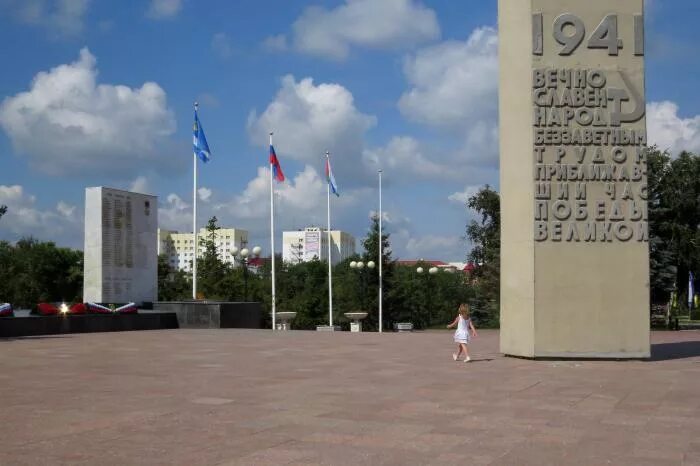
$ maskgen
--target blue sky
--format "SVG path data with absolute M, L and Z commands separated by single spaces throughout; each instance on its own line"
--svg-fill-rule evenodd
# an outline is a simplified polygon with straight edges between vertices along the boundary
M 278 188 L 278 230 L 325 224 L 325 186 L 323 177 L 323 152 L 330 150 L 341 197 L 333 202 L 333 226 L 363 237 L 370 212 L 377 209 L 376 168 L 384 167 L 384 213 L 396 257 L 461 261 L 470 247 L 463 239 L 465 224 L 472 216 L 462 201 L 484 184 L 498 185 L 496 0 L 429 1 L 407 0 L 286 1 L 163 0 L 120 2 L 93 0 L 0 0 L 0 51 L 6 65 L 0 79 L 0 202 L 11 210 L 0 222 L 0 239 L 14 240 L 27 234 L 73 247 L 82 247 L 84 187 L 100 185 L 137 190 L 159 195 L 161 227 L 188 230 L 191 224 L 192 177 L 191 133 L 193 100 L 200 101 L 200 116 L 212 150 L 213 162 L 200 168 L 200 225 L 215 214 L 222 225 L 248 229 L 254 242 L 269 250 L 266 134 L 274 129 L 276 150 L 289 181 Z M 647 93 L 650 140 L 675 152 L 686 149 L 700 152 L 699 29 L 693 23 L 700 15 L 700 4 L 691 0 L 652 0 L 647 2 Z

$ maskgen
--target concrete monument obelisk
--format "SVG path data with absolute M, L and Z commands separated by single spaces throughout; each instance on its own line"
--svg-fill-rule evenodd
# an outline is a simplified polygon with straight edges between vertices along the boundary
M 501 351 L 506 354 L 527 357 L 641 358 L 650 356 L 649 309 L 649 282 L 646 167 L 644 148 L 646 144 L 643 0 L 499 0 L 500 98 L 501 279 Z

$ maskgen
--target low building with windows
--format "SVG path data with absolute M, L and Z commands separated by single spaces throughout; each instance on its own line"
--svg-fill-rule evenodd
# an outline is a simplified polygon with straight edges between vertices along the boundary
M 177 231 L 158 229 L 158 255 L 166 254 L 171 267 L 189 272 L 191 271 L 195 250 L 194 237 L 193 233 L 181 233 Z M 235 265 L 234 258 L 230 251 L 235 247 L 239 249 L 248 247 L 248 231 L 240 229 L 228 228 L 222 228 L 216 231 L 215 243 L 220 257 L 223 262 Z M 198 234 L 198 240 L 206 237 L 207 233 L 206 229 L 202 228 Z M 202 257 L 205 250 L 200 241 L 198 249 L 198 257 Z
M 326 229 L 314 227 L 308 227 L 302 230 L 283 232 L 283 261 L 295 264 L 315 260 L 327 261 L 328 257 L 328 233 Z M 331 238 L 331 263 L 334 265 L 352 256 L 356 253 L 356 241 L 354 237 L 348 233 L 338 230 L 331 230 L 330 234 Z

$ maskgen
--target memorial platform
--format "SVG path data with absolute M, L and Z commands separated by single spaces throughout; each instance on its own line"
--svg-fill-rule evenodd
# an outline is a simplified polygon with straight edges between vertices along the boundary
M 174 329 L 179 328 L 175 313 L 141 311 L 137 314 L 94 314 L 58 316 L 38 316 L 20 312 L 14 317 L 0 317 L 0 338 L 11 338 L 32 336 L 83 333 L 131 331 L 142 330 L 151 330 Z
M 80 334 L 0 340 L 0 424 L 3 428 L 0 464 L 15 465 L 306 465 L 696 465 L 700 463 L 700 395 L 700 332 L 653 332 L 651 361 L 536 361 L 502 357 L 498 351 L 498 332 L 484 330 L 471 346 L 473 363 L 453 362 L 452 332 L 374 333 L 182 329 L 174 331 Z
M 176 313 L 180 328 L 202 329 L 225 328 L 240 328 L 259 329 L 263 328 L 263 318 L 261 302 L 245 302 L 195 301 L 179 301 L 157 302 L 153 304 L 155 311 Z

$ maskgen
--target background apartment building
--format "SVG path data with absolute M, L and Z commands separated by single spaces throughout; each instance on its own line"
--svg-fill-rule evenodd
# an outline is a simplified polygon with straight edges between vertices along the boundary
M 171 267 L 190 272 L 195 250 L 194 237 L 193 233 L 182 233 L 175 231 L 158 229 L 158 254 L 167 254 Z M 221 260 L 226 263 L 234 264 L 234 260 L 231 251 L 234 247 L 241 249 L 248 246 L 248 231 L 239 229 L 227 228 L 221 228 L 216 233 L 215 243 Z M 207 232 L 203 227 L 198 234 L 198 239 L 206 238 Z M 201 244 L 198 248 L 198 257 L 202 257 L 205 249 Z
M 327 230 L 314 227 L 308 227 L 302 230 L 283 232 L 283 261 L 295 264 L 316 259 L 326 261 L 328 257 L 328 237 Z M 331 230 L 331 264 L 336 264 L 355 254 L 356 246 L 356 241 L 354 237 L 348 233 L 337 230 Z

